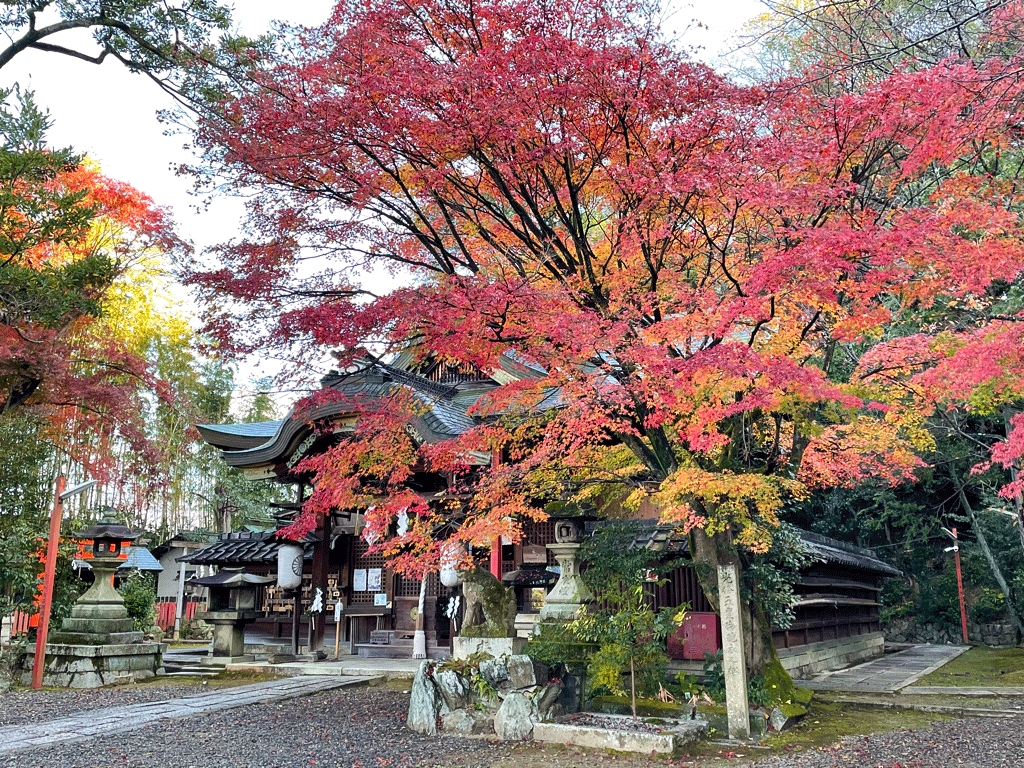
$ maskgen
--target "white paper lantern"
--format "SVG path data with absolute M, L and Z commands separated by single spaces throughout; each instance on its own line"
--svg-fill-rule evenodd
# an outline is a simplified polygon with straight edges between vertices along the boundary
M 277 582 L 280 587 L 287 590 L 295 589 L 301 586 L 303 566 L 303 547 L 295 544 L 284 544 L 279 547 L 278 554 Z
M 449 542 L 441 546 L 439 577 L 443 586 L 451 588 L 459 585 L 462 579 L 457 567 L 461 562 L 466 552 L 461 542 Z

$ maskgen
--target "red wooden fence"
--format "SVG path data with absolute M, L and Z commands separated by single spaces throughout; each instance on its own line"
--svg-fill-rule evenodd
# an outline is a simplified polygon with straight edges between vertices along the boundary
M 27 635 L 31 629 L 38 626 L 38 613 L 30 614 L 16 610 L 12 614 L 11 637 L 16 637 Z M 157 625 L 165 632 L 173 629 L 174 625 L 176 604 L 174 601 L 156 603 Z M 184 623 L 191 620 L 203 604 L 204 600 L 188 600 L 185 604 L 183 614 Z
M 176 607 L 176 602 L 172 601 L 166 602 L 159 602 L 156 604 L 157 620 L 157 625 L 166 632 L 172 630 L 174 626 Z M 183 623 L 186 623 L 193 618 L 195 614 L 200 608 L 204 601 L 200 600 L 187 600 L 183 610 Z
M 16 637 L 29 634 L 30 627 L 38 626 L 38 614 L 30 614 L 16 610 L 12 614 L 11 637 Z

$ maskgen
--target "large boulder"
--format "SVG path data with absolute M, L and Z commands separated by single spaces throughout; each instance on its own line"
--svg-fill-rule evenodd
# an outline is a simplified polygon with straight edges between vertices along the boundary
M 494 728 L 497 735 L 502 741 L 520 741 L 532 739 L 534 724 L 540 720 L 533 700 L 530 696 L 518 691 L 512 691 L 506 697 L 494 716 Z
M 469 704 L 470 688 L 468 683 L 456 670 L 446 670 L 435 673 L 434 680 L 448 710 L 457 710 L 465 708 Z
M 548 680 L 548 669 L 546 665 L 534 661 L 527 655 L 510 656 L 506 664 L 511 688 L 516 689 L 530 688 L 534 686 L 547 684 Z
M 484 679 L 488 683 L 496 689 L 509 680 L 509 671 L 503 660 L 496 658 L 492 658 L 481 661 L 479 665 L 479 673 Z
M 493 727 L 493 718 L 485 713 L 468 711 L 463 708 L 446 713 L 442 717 L 443 728 L 446 733 L 465 735 L 478 735 L 490 732 Z

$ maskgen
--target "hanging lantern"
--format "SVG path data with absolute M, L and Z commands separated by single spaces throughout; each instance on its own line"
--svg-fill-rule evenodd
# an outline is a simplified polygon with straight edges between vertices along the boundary
M 304 548 L 299 545 L 290 543 L 281 545 L 278 550 L 277 584 L 283 589 L 292 590 L 299 588 L 302 582 Z
M 440 567 L 439 574 L 442 585 L 451 588 L 459 585 L 462 579 L 458 567 L 465 555 L 465 549 L 462 543 L 457 541 L 449 541 L 442 545 L 440 556 Z

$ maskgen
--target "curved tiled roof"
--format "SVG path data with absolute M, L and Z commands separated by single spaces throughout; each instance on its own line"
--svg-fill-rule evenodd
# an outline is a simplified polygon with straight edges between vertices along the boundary
M 200 549 L 177 558 L 177 561 L 195 564 L 224 566 L 239 565 L 268 565 L 277 563 L 277 553 L 282 543 L 272 531 L 240 531 L 223 534 L 214 542 Z M 311 559 L 314 540 L 309 538 L 302 541 L 304 548 L 304 559 Z
M 812 555 L 816 556 L 821 562 L 832 563 L 859 569 L 884 576 L 899 576 L 902 572 L 877 558 L 872 550 L 862 548 L 821 535 L 797 529 L 800 536 Z M 646 547 L 654 551 L 672 554 L 688 554 L 688 538 L 679 532 L 676 526 L 659 524 L 656 520 L 641 520 L 641 528 L 633 542 L 633 547 Z M 596 523 L 593 528 L 599 527 L 601 523 Z

